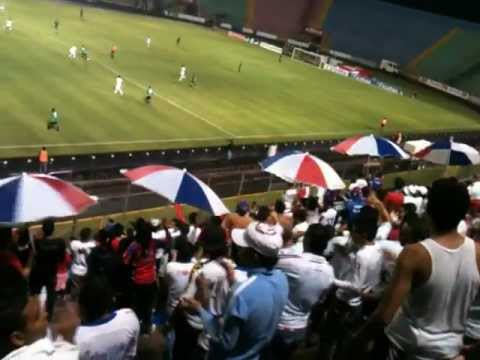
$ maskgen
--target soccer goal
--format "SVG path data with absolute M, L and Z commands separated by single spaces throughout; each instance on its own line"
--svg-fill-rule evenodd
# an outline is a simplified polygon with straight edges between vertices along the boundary
M 296 47 L 295 47 L 292 52 L 291 57 L 293 60 L 299 61 L 313 65 L 317 67 L 319 67 L 326 63 L 328 58 L 325 56 Z

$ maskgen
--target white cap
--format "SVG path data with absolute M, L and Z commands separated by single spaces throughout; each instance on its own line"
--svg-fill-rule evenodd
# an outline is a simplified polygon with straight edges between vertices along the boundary
M 279 224 L 271 225 L 257 222 L 253 222 L 245 229 L 233 229 L 231 236 L 233 241 L 237 246 L 244 247 L 249 247 L 261 254 L 268 257 L 272 257 L 277 256 L 279 251 L 283 245 L 283 241 L 282 237 L 283 229 Z
M 150 221 L 151 225 L 154 227 L 158 227 L 161 223 L 161 221 L 160 220 L 156 218 L 152 218 Z

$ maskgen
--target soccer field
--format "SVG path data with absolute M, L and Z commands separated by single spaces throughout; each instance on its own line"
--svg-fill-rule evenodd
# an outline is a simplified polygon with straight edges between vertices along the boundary
M 277 60 L 278 56 L 260 48 L 228 38 L 224 33 L 188 24 L 162 19 L 85 7 L 85 21 L 79 20 L 79 5 L 50 0 L 6 0 L 6 12 L 0 14 L 2 26 L 9 15 L 14 23 L 14 32 L 0 32 L 0 158 L 35 154 L 40 146 L 47 145 L 52 154 L 59 154 L 138 150 L 218 144 L 225 144 L 231 138 L 237 143 L 265 142 L 340 137 L 362 132 L 377 131 L 380 117 L 389 118 L 388 131 L 421 132 L 444 130 L 480 130 L 479 114 L 453 99 L 400 80 L 389 79 L 404 88 L 407 93 L 419 92 L 418 100 L 395 95 L 365 84 L 286 59 L 281 64 Z M 88 48 L 91 62 L 68 59 L 68 48 L 82 44 Z M 187 65 L 189 77 L 194 73 L 199 77 L 196 89 L 177 81 L 181 64 Z M 46 124 L 52 106 L 58 110 L 61 120 L 61 132 L 47 131 Z M 113 88 L 118 73 L 125 78 L 125 97 L 114 95 Z M 157 94 L 150 105 L 144 103 L 145 89 L 150 84 Z M 110 49 L 115 44 L 118 48 L 116 59 L 110 59 Z M 56 18 L 60 21 L 59 33 L 55 33 L 53 23 Z M 152 37 L 152 46 L 149 50 L 144 43 L 147 36 Z M 180 47 L 174 44 L 179 35 L 182 39 Z M 239 62 L 243 62 L 242 73 L 237 72 Z

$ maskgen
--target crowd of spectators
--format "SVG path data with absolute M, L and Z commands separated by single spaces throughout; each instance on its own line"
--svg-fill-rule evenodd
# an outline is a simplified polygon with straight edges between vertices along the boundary
M 57 238 L 53 219 L 45 219 L 40 230 L 0 227 L 0 359 L 165 359 L 182 360 L 205 359 L 280 359 L 420 359 L 480 359 L 480 244 L 480 182 L 468 187 L 453 178 L 436 180 L 431 187 L 407 186 L 398 178 L 393 189 L 385 190 L 380 177 L 369 180 L 360 179 L 352 182 L 347 191 L 333 192 L 318 189 L 292 188 L 273 204 L 259 206 L 240 200 L 234 212 L 222 218 L 192 212 L 187 219 L 140 219 L 125 225 L 110 221 L 100 230 L 84 228 L 72 239 Z

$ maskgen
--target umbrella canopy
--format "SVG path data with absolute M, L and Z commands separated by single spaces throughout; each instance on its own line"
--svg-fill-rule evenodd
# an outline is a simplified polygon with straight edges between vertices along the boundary
M 393 157 L 403 159 L 408 159 L 409 155 L 393 142 L 385 138 L 372 135 L 360 136 L 348 138 L 330 149 L 333 151 L 350 156 L 361 155 L 366 155 L 374 157 Z
M 404 149 L 405 150 L 410 154 L 415 154 L 426 148 L 431 145 L 432 145 L 432 142 L 422 139 L 418 140 L 412 140 L 405 142 Z
M 130 179 L 133 184 L 141 186 L 166 198 L 173 203 L 178 203 L 190 205 L 206 211 L 218 216 L 226 214 L 230 212 L 223 203 L 221 199 L 214 193 L 212 189 L 199 179 L 184 170 L 173 167 L 161 165 L 152 165 L 133 169 L 123 174 Z
M 444 165 L 457 165 L 462 166 L 480 164 L 480 155 L 478 151 L 469 145 L 461 143 L 457 143 L 451 140 L 445 140 L 437 142 L 415 154 L 415 157 L 437 164 Z
M 268 158 L 260 163 L 263 170 L 279 177 L 288 182 L 294 182 L 318 186 L 324 188 L 332 190 L 339 190 L 345 188 L 345 184 L 335 170 L 328 164 L 322 160 L 308 153 L 297 152 L 295 151 L 281 153 L 275 156 Z
M 96 200 L 72 184 L 52 176 L 40 174 L 21 174 L 23 175 L 6 178 L 0 180 L 0 223 L 16 224 L 21 223 L 37 221 L 49 217 L 63 217 L 76 215 L 90 206 L 96 204 Z

